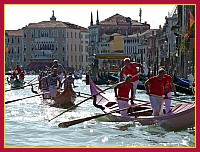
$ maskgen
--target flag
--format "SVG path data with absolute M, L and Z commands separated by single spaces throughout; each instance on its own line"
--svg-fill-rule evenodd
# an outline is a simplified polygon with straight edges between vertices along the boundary
M 184 37 L 187 42 L 190 36 L 190 32 L 191 28 L 194 23 L 195 22 L 194 17 L 191 11 L 189 9 L 188 14 L 188 19 L 187 32 L 184 36 Z
M 189 29 L 191 29 L 191 28 L 194 23 L 194 17 L 191 11 L 189 9 L 188 14 L 188 21 Z
M 9 51 L 9 48 L 7 46 L 6 48 L 6 53 L 10 52 Z

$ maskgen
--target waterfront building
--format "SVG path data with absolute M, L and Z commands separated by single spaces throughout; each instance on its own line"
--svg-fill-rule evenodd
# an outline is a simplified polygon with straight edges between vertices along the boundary
M 7 30 L 5 33 L 5 45 L 6 43 L 5 50 L 5 70 L 12 70 L 14 69 L 16 65 L 18 65 L 22 66 L 23 64 L 23 59 L 22 42 L 22 37 L 23 33 L 21 29 L 17 30 Z
M 103 38 L 105 41 L 105 34 L 107 35 L 111 35 L 115 33 L 125 36 L 137 33 L 144 32 L 149 29 L 150 29 L 150 25 L 145 22 L 146 23 L 141 23 L 136 20 L 132 20 L 130 17 L 126 17 L 119 14 L 118 13 L 102 21 L 99 21 L 99 15 L 97 10 L 97 17 L 96 24 L 93 23 L 93 15 L 91 12 L 91 20 L 89 28 L 90 37 L 89 38 L 89 55 L 91 56 L 94 54 L 101 53 L 102 51 L 102 50 L 98 48 L 101 47 L 102 41 Z M 116 37 L 114 38 L 119 38 L 118 40 L 116 39 L 114 40 L 120 41 L 120 37 Z M 115 43 L 114 48 L 116 47 L 117 43 Z M 109 53 L 110 51 L 111 50 L 107 51 Z M 123 41 L 120 42 L 123 43 Z
M 54 59 L 58 59 L 61 64 L 67 69 L 71 69 L 76 70 L 84 68 L 85 69 L 87 65 L 87 57 L 88 35 L 88 29 L 68 22 L 57 21 L 53 11 L 52 16 L 49 21 L 43 21 L 36 23 L 31 23 L 21 29 L 21 38 L 22 40 L 20 44 L 21 45 L 19 54 L 22 58 L 21 63 L 27 70 L 36 70 L 36 71 L 45 69 L 45 66 L 51 66 Z M 9 49 L 11 47 L 10 43 L 6 43 L 6 45 Z M 8 58 L 8 63 L 13 61 Z M 8 37 L 5 38 L 8 39 Z
M 195 28 L 195 5 L 177 5 L 177 6 L 173 11 L 171 16 L 166 17 L 166 22 L 164 26 L 166 29 L 166 34 L 167 42 L 168 58 L 166 66 L 169 66 L 174 71 L 176 75 L 186 78 L 188 74 L 192 73 L 194 76 L 195 72 L 195 39 L 196 35 Z

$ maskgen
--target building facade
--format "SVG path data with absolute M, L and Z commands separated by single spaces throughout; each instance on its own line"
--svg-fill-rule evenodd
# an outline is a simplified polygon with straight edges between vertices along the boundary
M 97 10 L 97 17 L 96 24 L 93 23 L 93 16 L 91 12 L 91 20 L 89 28 L 88 26 L 90 35 L 89 38 L 89 54 L 91 57 L 94 53 L 95 54 L 101 53 L 99 49 L 100 44 L 102 39 L 104 39 L 105 35 L 103 34 L 110 35 L 116 33 L 124 36 L 133 34 L 143 32 L 149 29 L 150 29 L 150 25 L 145 22 L 146 23 L 141 23 L 136 20 L 132 20 L 130 17 L 126 17 L 119 14 L 118 13 L 102 21 L 99 21 L 99 15 Z M 118 44 L 116 43 L 115 43 L 116 45 Z M 112 46 L 115 47 L 117 46 Z
M 53 14 L 49 21 L 44 21 L 37 23 L 31 23 L 21 29 L 21 35 L 19 35 L 21 39 L 19 50 L 20 50 L 19 56 L 21 56 L 20 65 L 24 67 L 28 70 L 36 70 L 36 71 L 45 69 L 46 66 L 51 66 L 54 59 L 57 59 L 66 69 L 77 70 L 81 68 L 86 68 L 87 56 L 88 36 L 89 34 L 86 28 L 67 22 L 57 21 L 53 11 Z M 12 47 L 9 41 L 11 39 L 8 34 L 6 34 L 6 47 L 11 48 Z M 10 65 L 12 61 L 7 58 L 7 65 Z M 11 65 L 16 66 L 15 63 Z M 5 31 L 7 33 L 10 31 Z
M 22 37 L 23 33 L 21 29 L 17 30 L 7 30 L 5 33 L 5 45 L 6 43 L 5 50 L 5 69 L 7 70 L 11 70 L 13 67 L 13 65 L 19 65 L 23 66 L 24 61 L 23 58 L 22 43 Z

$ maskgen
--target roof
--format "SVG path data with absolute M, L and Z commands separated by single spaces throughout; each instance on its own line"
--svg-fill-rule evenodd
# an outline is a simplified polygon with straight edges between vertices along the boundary
M 17 29 L 19 30 L 7 30 L 5 31 L 8 36 L 22 36 L 23 34 L 21 29 Z
M 28 28 L 48 28 L 63 27 L 67 27 L 67 25 L 60 21 L 43 21 L 41 22 L 35 23 L 31 23 L 27 26 L 25 27 Z
M 145 25 L 141 23 L 136 20 L 132 20 L 130 17 L 126 17 L 117 13 L 116 14 L 100 22 L 100 24 L 109 25 L 117 25 L 122 24 L 123 26 L 123 24 L 127 26 L 127 24 L 130 24 L 128 20 L 130 20 L 132 25 Z
M 27 26 L 24 28 L 68 28 L 75 29 L 79 29 L 84 32 L 86 32 L 89 30 L 86 28 L 82 27 L 75 24 L 69 23 L 70 22 L 55 21 L 43 21 L 41 22 L 35 23 L 31 23 Z

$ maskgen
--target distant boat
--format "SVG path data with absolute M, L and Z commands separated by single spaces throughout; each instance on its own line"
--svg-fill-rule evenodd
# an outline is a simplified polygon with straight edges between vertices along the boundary
M 18 79 L 17 79 L 12 82 L 11 83 L 11 88 L 16 89 L 23 89 L 25 87 L 23 87 L 25 83 L 21 81 Z
M 11 75 L 12 73 L 12 71 L 7 71 L 6 70 L 5 75 Z
M 189 81 L 189 80 L 184 78 L 174 77 L 173 82 L 175 84 L 176 90 L 177 92 L 184 93 L 188 95 L 194 95 L 194 92 L 192 88 L 190 88 Z

